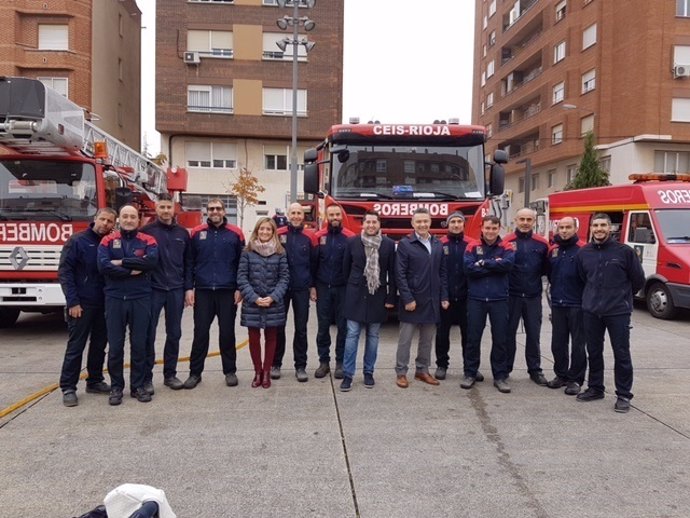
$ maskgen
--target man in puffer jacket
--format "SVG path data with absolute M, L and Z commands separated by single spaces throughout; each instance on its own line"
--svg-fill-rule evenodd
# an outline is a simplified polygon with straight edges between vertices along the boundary
M 577 401 L 586 402 L 604 398 L 604 366 L 603 353 L 605 332 L 608 332 L 614 355 L 614 376 L 617 398 L 614 408 L 616 412 L 629 412 L 633 377 L 633 367 L 630 352 L 630 319 L 632 311 L 633 295 L 645 285 L 645 275 L 639 260 L 632 248 L 616 241 L 611 236 L 611 220 L 607 214 L 595 214 L 592 219 L 590 228 L 593 240 L 581 249 L 577 256 L 578 271 L 585 284 L 582 301 L 583 315 L 589 365 L 588 389 L 577 396 Z

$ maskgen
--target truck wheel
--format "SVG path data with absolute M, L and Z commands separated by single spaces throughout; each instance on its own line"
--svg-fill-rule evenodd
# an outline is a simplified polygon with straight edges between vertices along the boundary
M 653 283 L 647 291 L 646 298 L 648 310 L 654 317 L 662 319 L 673 319 L 677 311 L 668 288 L 663 283 Z
M 10 308 L 0 308 L 0 328 L 6 328 L 14 326 L 18 318 L 20 313 L 20 309 Z

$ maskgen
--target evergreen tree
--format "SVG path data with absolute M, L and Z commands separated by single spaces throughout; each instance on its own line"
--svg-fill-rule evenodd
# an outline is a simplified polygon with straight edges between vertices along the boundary
M 573 181 L 566 185 L 565 190 L 580 189 L 610 185 L 609 178 L 609 173 L 602 168 L 600 164 L 597 151 L 595 148 L 595 141 L 593 132 L 589 131 L 585 136 L 584 143 L 584 151 L 578 169 L 577 173 Z

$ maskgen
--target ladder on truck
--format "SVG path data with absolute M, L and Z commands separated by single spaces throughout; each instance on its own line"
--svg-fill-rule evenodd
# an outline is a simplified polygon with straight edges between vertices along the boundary
M 85 119 L 84 109 L 36 79 L 0 77 L 0 145 L 24 155 L 76 156 L 83 155 L 96 158 L 96 142 L 105 142 L 108 150 L 108 163 L 121 169 L 116 171 L 127 180 L 147 192 L 153 200 L 157 200 L 158 195 L 168 190 L 166 172 L 158 165 Z

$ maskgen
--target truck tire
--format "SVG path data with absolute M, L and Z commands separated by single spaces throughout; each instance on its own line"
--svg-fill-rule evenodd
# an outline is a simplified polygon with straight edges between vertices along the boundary
M 671 319 L 675 317 L 677 310 L 673 302 L 671 294 L 665 284 L 657 282 L 649 287 L 646 294 L 647 307 L 652 316 L 662 319 Z
M 0 308 L 0 328 L 8 328 L 14 326 L 18 318 L 20 313 L 20 309 L 10 308 Z

